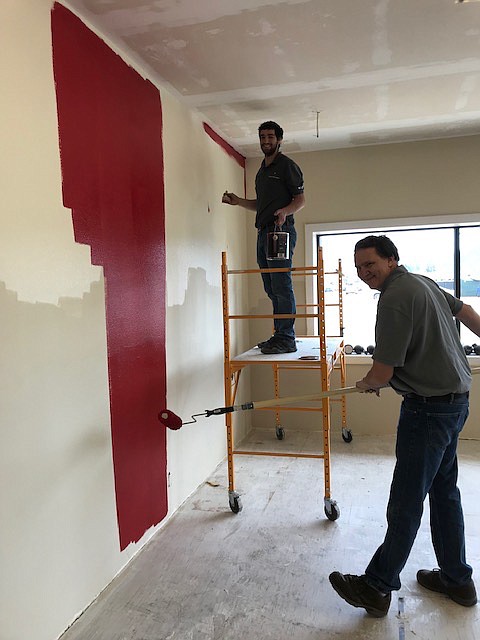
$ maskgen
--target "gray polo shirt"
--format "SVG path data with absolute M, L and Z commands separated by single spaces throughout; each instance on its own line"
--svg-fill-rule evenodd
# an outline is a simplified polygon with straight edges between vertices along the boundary
M 264 159 L 256 176 L 255 183 L 257 206 L 255 225 L 258 229 L 268 226 L 273 226 L 275 221 L 274 212 L 290 204 L 294 197 L 304 193 L 304 182 L 302 173 L 299 167 L 291 158 L 279 153 L 271 164 L 266 167 Z M 288 216 L 288 220 L 293 224 L 295 220 L 293 216 Z
M 414 393 L 424 396 L 436 396 L 454 392 L 461 393 L 469 390 L 471 383 L 471 372 L 464 350 L 461 344 L 453 316 L 461 310 L 463 302 L 444 291 L 433 281 L 426 277 L 408 272 L 405 267 L 399 266 L 385 280 L 378 303 L 374 360 L 395 367 L 390 384 L 400 394 Z

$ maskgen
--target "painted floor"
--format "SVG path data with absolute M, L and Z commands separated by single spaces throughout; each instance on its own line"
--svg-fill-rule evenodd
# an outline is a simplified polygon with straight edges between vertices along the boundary
M 329 572 L 362 573 L 371 555 L 382 541 L 385 528 L 385 510 L 393 465 L 394 438 L 354 436 L 352 443 L 345 443 L 338 434 L 332 436 L 332 496 L 338 503 L 340 518 L 332 523 L 324 516 L 322 460 L 250 456 L 235 456 L 235 482 L 244 510 L 234 515 L 229 508 L 226 463 L 221 464 L 127 568 L 64 634 L 61 640 L 385 640 L 477 640 L 480 636 L 480 605 L 470 608 L 460 607 L 442 595 L 425 591 L 415 581 L 417 569 L 435 567 L 435 559 L 429 535 L 428 502 L 419 534 L 402 577 L 402 590 L 393 593 L 390 611 L 384 619 L 373 619 L 361 609 L 352 608 L 337 596 L 328 582 Z M 480 505 L 478 490 L 480 475 L 480 441 L 462 441 L 459 447 L 460 479 L 467 533 L 467 553 L 480 592 Z M 244 447 L 308 451 L 321 434 L 288 431 L 284 441 L 277 441 L 274 429 L 253 432 Z

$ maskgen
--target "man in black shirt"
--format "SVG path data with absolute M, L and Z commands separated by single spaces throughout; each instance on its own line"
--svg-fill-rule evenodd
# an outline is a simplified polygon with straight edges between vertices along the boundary
M 294 224 L 294 214 L 301 210 L 305 205 L 303 176 L 301 170 L 295 162 L 281 153 L 280 146 L 283 139 L 283 129 L 274 121 L 267 121 L 260 125 L 259 130 L 260 147 L 265 156 L 256 176 L 255 183 L 256 199 L 245 199 L 227 191 L 223 194 L 222 202 L 232 205 L 239 205 L 247 209 L 256 211 L 255 225 L 258 231 L 257 244 L 257 262 L 260 269 L 274 268 L 291 268 L 293 252 L 297 236 Z M 262 273 L 264 288 L 272 302 L 274 314 L 295 315 L 296 305 L 292 282 L 291 271 L 281 273 Z M 294 318 L 274 318 L 274 336 L 258 345 L 263 354 L 275 354 L 293 352 L 297 350 L 295 342 Z M 267 235 L 275 229 L 289 233 L 290 254 L 286 260 L 276 260 L 273 265 L 267 259 Z

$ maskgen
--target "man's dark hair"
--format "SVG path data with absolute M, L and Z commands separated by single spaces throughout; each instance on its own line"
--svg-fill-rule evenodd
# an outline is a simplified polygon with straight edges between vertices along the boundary
M 273 121 L 266 121 L 259 126 L 258 131 L 259 135 L 262 130 L 274 130 L 277 140 L 283 139 L 284 130 L 275 122 Z
M 397 261 L 399 261 L 399 256 L 397 248 L 391 240 L 386 235 L 376 236 L 370 235 L 357 242 L 355 246 L 354 252 L 356 252 L 360 249 L 374 248 L 379 256 L 386 258 L 392 257 Z

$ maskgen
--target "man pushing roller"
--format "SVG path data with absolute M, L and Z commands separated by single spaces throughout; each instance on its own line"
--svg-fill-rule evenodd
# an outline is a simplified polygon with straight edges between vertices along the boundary
M 388 384 L 403 397 L 397 431 L 396 462 L 387 510 L 387 531 L 383 542 L 374 554 L 362 576 L 333 572 L 328 579 L 337 593 L 352 606 L 363 608 L 374 617 L 384 617 L 389 609 L 392 591 L 400 589 L 400 574 L 408 558 L 421 521 L 424 500 L 429 494 L 431 537 L 439 569 L 418 571 L 417 580 L 423 588 L 445 594 L 458 604 L 468 607 L 476 604 L 477 598 L 471 567 L 466 561 L 464 522 L 460 494 L 457 484 L 457 441 L 468 415 L 471 373 L 453 316 L 480 337 L 480 317 L 471 306 L 452 296 L 427 277 L 410 273 L 399 262 L 398 250 L 387 236 L 368 236 L 356 244 L 354 258 L 359 278 L 371 288 L 380 291 L 377 310 L 376 341 L 372 367 L 363 379 L 357 382 L 357 387 L 366 392 L 377 392 Z

